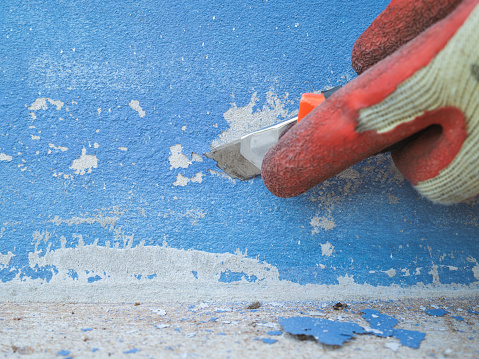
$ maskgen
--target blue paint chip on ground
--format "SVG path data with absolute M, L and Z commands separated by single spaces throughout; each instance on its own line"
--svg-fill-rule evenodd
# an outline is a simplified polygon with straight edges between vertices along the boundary
M 99 349 L 97 348 L 92 348 L 92 350 L 90 351 L 95 352 L 99 351 Z
M 373 330 L 373 334 L 382 337 L 388 337 L 392 336 L 394 331 L 393 327 L 399 323 L 397 319 L 385 314 L 381 314 L 379 311 L 372 309 L 365 309 L 360 312 L 364 313 L 363 318 L 367 320 Z
M 367 332 L 362 327 L 355 323 L 341 322 L 330 321 L 330 320 L 320 318 L 300 317 L 294 317 L 290 318 L 281 318 L 279 322 L 285 331 L 294 335 L 305 335 L 314 337 L 317 341 L 327 345 L 341 345 L 345 342 L 350 340 L 355 334 L 362 334 Z
M 468 311 L 470 314 L 479 315 L 479 312 L 478 311 L 468 310 Z
M 66 356 L 70 354 L 70 351 L 64 350 L 60 350 L 62 351 L 59 351 L 55 354 L 58 356 Z
M 139 352 L 140 350 L 136 348 L 133 348 L 131 349 L 122 353 L 127 354 L 133 354 Z
M 391 335 L 395 338 L 399 339 L 400 343 L 405 346 L 407 346 L 414 349 L 418 349 L 422 341 L 425 337 L 426 334 L 417 331 L 413 331 L 401 329 L 395 329 L 393 335 Z
M 368 321 L 372 330 L 367 333 L 382 337 L 393 337 L 399 339 L 402 345 L 410 347 L 415 349 L 419 348 L 421 341 L 425 338 L 425 334 L 420 332 L 401 329 L 393 329 L 399 323 L 397 319 L 388 315 L 380 313 L 379 311 L 372 309 L 365 309 L 360 312 L 364 313 L 363 317 Z
M 269 335 L 274 336 L 278 336 L 282 335 L 283 332 L 278 330 L 274 331 L 270 331 L 266 333 Z
M 464 318 L 460 316 L 450 316 L 455 319 L 456 319 L 456 320 L 461 322 L 464 321 Z
M 84 328 L 80 330 L 83 332 L 91 331 L 94 329 L 90 328 Z
M 449 313 L 449 312 L 444 309 L 428 309 L 430 310 L 426 310 L 425 313 L 431 316 L 436 316 L 440 317 L 444 316 Z
M 102 279 L 99 275 L 97 275 L 95 276 L 89 277 L 88 279 L 88 283 L 93 283 Z
M 266 344 L 273 344 L 277 342 L 277 340 L 276 339 L 266 338 L 262 338 L 261 340 Z
M 410 347 L 415 349 L 419 348 L 421 342 L 425 337 L 425 333 L 401 329 L 392 328 L 398 324 L 398 320 L 388 315 L 380 313 L 378 310 L 366 309 L 361 312 L 365 314 L 363 316 L 369 323 L 371 328 L 367 330 L 355 323 L 347 322 L 337 322 L 320 318 L 303 317 L 281 318 L 279 323 L 285 331 L 293 335 L 301 335 L 312 336 L 319 342 L 328 345 L 341 345 L 345 342 L 350 340 L 357 334 L 366 334 L 375 335 L 381 337 L 393 337 L 399 339 L 402 345 Z

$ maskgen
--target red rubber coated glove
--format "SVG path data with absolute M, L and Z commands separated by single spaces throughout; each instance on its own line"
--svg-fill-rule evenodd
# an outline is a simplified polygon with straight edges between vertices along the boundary
M 426 0 L 394 0 L 358 40 L 353 51 L 353 67 L 362 74 L 338 91 L 289 130 L 265 156 L 262 167 L 263 182 L 273 194 L 282 197 L 296 196 L 364 159 L 400 142 L 406 143 L 391 153 L 397 167 L 421 194 L 435 202 L 447 204 L 459 202 L 479 194 L 479 0 L 448 1 Z

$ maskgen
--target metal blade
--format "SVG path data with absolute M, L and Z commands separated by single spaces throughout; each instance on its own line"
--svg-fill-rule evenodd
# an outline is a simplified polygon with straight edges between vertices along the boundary
M 209 153 L 205 154 L 206 157 L 213 159 L 217 162 L 217 166 L 222 169 L 230 176 L 242 180 L 246 180 L 261 174 L 261 166 L 263 158 L 267 151 L 278 141 L 282 134 L 297 122 L 297 118 L 294 118 L 251 133 L 244 136 L 240 139 L 215 148 Z
M 244 157 L 241 154 L 241 139 L 229 143 L 215 148 L 210 152 L 205 154 L 206 157 L 213 159 L 217 162 L 217 166 L 227 173 L 229 176 L 243 180 L 249 179 L 261 174 L 261 170 L 254 165 Z

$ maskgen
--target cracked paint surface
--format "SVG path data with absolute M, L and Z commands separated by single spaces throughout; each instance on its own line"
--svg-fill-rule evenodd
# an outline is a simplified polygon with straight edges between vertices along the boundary
M 252 131 L 295 116 L 301 94 L 342 84 L 354 77 L 347 61 L 353 42 L 389 1 L 347 4 L 326 3 L 316 10 L 298 1 L 291 7 L 272 2 L 231 2 L 218 9 L 207 2 L 174 1 L 159 7 L 151 0 L 119 4 L 107 2 L 59 7 L 42 1 L 31 5 L 5 0 L 0 7 L 6 18 L 0 29 L 2 39 L 0 89 L 0 125 L 0 276 L 2 300 L 31 300 L 30 289 L 46 300 L 123 300 L 134 293 L 149 299 L 185 297 L 196 301 L 200 296 L 248 299 L 256 295 L 297 299 L 342 295 L 352 297 L 374 296 L 469 295 L 479 290 L 479 208 L 477 199 L 456 206 L 438 207 L 419 197 L 395 168 L 388 155 L 380 155 L 360 163 L 297 198 L 284 200 L 270 195 L 259 178 L 243 182 L 229 177 L 201 154 Z M 115 4 L 115 13 L 104 11 Z

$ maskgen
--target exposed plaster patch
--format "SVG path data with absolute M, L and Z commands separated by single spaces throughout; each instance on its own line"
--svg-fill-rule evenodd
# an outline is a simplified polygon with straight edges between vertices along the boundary
M 129 104 L 130 107 L 134 110 L 138 112 L 140 118 L 145 116 L 145 112 L 141 107 L 138 100 L 131 100 Z
M 329 257 L 333 254 L 334 248 L 335 247 L 330 244 L 332 243 L 326 242 L 325 244 L 321 244 L 321 248 L 322 254 L 323 256 L 327 256 Z
M 36 268 L 52 267 L 56 269 L 50 280 L 40 279 L 18 278 L 2 284 L 0 295 L 0 301 L 13 300 L 24 302 L 36 301 L 55 302 L 69 301 L 106 302 L 121 302 L 135 300 L 148 302 L 163 301 L 178 301 L 183 302 L 204 300 L 208 298 L 215 300 L 241 301 L 250 300 L 288 301 L 295 300 L 305 301 L 319 298 L 323 301 L 352 300 L 358 301 L 367 299 L 382 300 L 410 298 L 440 298 L 446 296 L 455 298 L 477 296 L 479 286 L 475 283 L 468 285 L 426 285 L 420 284 L 404 289 L 401 285 L 381 286 L 354 283 L 354 276 L 345 275 L 337 278 L 338 285 L 307 284 L 303 285 L 280 279 L 279 272 L 275 266 L 252 258 L 248 258 L 238 250 L 234 253 L 212 253 L 200 251 L 170 248 L 165 244 L 161 246 L 143 246 L 121 248 L 108 246 L 86 245 L 79 239 L 79 246 L 75 248 L 62 248 L 52 251 L 48 249 L 44 254 L 37 251 L 29 254 L 29 265 Z M 220 282 L 221 272 L 245 272 L 245 276 L 258 278 L 254 283 L 244 280 L 228 283 Z M 48 241 L 49 233 L 38 233 L 37 241 Z M 89 282 L 89 278 L 95 278 L 95 282 Z
M 190 178 L 184 176 L 180 174 L 178 174 L 176 180 L 173 184 L 175 186 L 186 186 L 189 182 L 198 183 L 202 183 L 202 178 L 203 180 L 204 175 L 202 172 L 198 172 L 194 177 Z
M 50 222 L 58 226 L 62 224 L 66 224 L 69 226 L 75 225 L 88 224 L 92 225 L 92 224 L 96 223 L 100 224 L 104 228 L 108 228 L 112 230 L 116 223 L 120 218 L 119 216 L 103 216 L 101 213 L 91 217 L 74 217 L 67 219 L 63 219 L 56 215 Z
M 207 171 L 211 174 L 211 175 L 227 179 L 234 185 L 236 184 L 236 180 L 233 178 L 229 176 L 225 173 L 223 172 L 219 172 L 211 169 Z
M 67 174 L 62 172 L 58 172 L 57 174 L 56 170 L 52 175 L 54 177 L 63 177 L 64 179 L 71 180 L 73 179 L 73 175 Z
M 172 217 L 183 218 L 190 218 L 190 221 L 191 225 L 196 225 L 199 219 L 205 218 L 206 212 L 201 209 L 191 209 L 184 212 L 179 212 L 171 211 L 163 213 L 162 212 L 158 213 L 158 216 L 164 218 Z
M 227 130 L 220 134 L 218 138 L 212 141 L 211 146 L 214 147 L 230 142 L 239 138 L 244 135 L 279 122 L 281 120 L 285 120 L 293 117 L 297 115 L 298 111 L 289 112 L 285 107 L 288 96 L 287 92 L 281 99 L 271 90 L 266 93 L 266 102 L 261 109 L 255 108 L 259 99 L 256 91 L 252 96 L 250 101 L 245 107 L 237 107 L 236 103 L 232 103 L 232 107 L 223 114 L 226 121 L 229 126 Z
M 396 276 L 396 270 L 392 268 L 386 271 L 383 272 L 385 273 L 391 278 L 392 278 Z
M 82 154 L 79 159 L 74 160 L 70 169 L 74 170 L 76 175 L 77 174 L 83 175 L 86 173 L 90 173 L 92 172 L 92 168 L 97 168 L 98 160 L 96 156 L 94 155 L 86 155 L 87 151 L 85 147 L 83 147 L 82 152 Z
M 172 169 L 183 168 L 188 168 L 188 167 L 191 163 L 186 155 L 182 153 L 182 146 L 179 144 L 170 147 L 170 151 L 171 155 L 168 158 L 170 165 L 170 170 Z
M 118 150 L 125 151 L 129 150 L 128 149 L 127 147 L 118 147 Z
M 0 161 L 5 161 L 9 162 L 12 161 L 13 157 L 5 154 L 6 153 L 0 153 Z
M 438 284 L 440 284 L 440 282 L 438 270 L 439 267 L 438 266 L 434 264 L 432 267 L 431 271 L 428 272 L 429 275 L 430 273 L 433 277 L 433 285 Z
M 31 135 L 31 139 L 34 140 L 40 140 L 40 136 L 35 135 Z
M 52 142 L 51 144 L 50 142 L 49 147 L 53 149 L 62 151 L 63 152 L 67 151 L 68 149 L 67 147 L 57 146 L 55 146 Z
M 155 273 L 157 277 L 143 280 L 152 284 L 156 283 L 218 283 L 221 273 L 228 270 L 235 272 L 243 272 L 250 276 L 256 276 L 258 280 L 267 282 L 278 281 L 279 273 L 274 266 L 249 258 L 239 252 L 234 254 L 228 253 L 217 254 L 194 250 L 186 250 L 170 248 L 166 245 L 160 246 L 147 246 L 139 245 L 135 247 L 122 249 L 93 245 L 86 245 L 82 243 L 76 248 L 63 248 L 52 251 L 48 251 L 40 256 L 40 252 L 36 251 L 29 254 L 29 263 L 32 268 L 37 267 L 53 266 L 59 271 L 48 283 L 61 285 L 66 281 L 71 280 L 70 270 L 74 270 L 78 275 L 78 283 L 88 284 L 88 278 L 97 275 L 101 277 L 101 283 L 118 285 L 140 281 L 139 276 L 145 277 Z M 192 270 L 197 271 L 197 278 L 191 275 Z
M 10 252 L 7 253 L 9 254 L 1 254 L 0 252 L 0 265 L 7 266 L 8 266 L 12 257 L 14 257 L 14 254 Z
M 466 260 L 469 262 L 477 264 L 472 268 L 472 271 L 475 279 L 479 281 L 479 265 L 478 261 L 474 258 L 472 257 L 468 257 Z
M 61 110 L 64 104 L 62 101 L 58 100 L 54 100 L 47 98 L 37 98 L 28 108 L 29 110 L 34 111 L 42 109 L 45 110 L 48 108 L 47 100 L 51 105 L 55 105 L 57 110 Z
M 170 170 L 180 168 L 187 168 L 194 162 L 203 162 L 203 157 L 196 153 L 192 153 L 191 160 L 184 154 L 182 152 L 182 147 L 179 143 L 170 147 L 170 155 L 168 158 L 170 165 Z
M 312 234 L 320 233 L 319 232 L 320 228 L 327 231 L 327 230 L 331 230 L 336 227 L 336 225 L 334 221 L 328 218 L 316 216 L 312 218 L 310 222 L 311 226 L 313 226 Z

